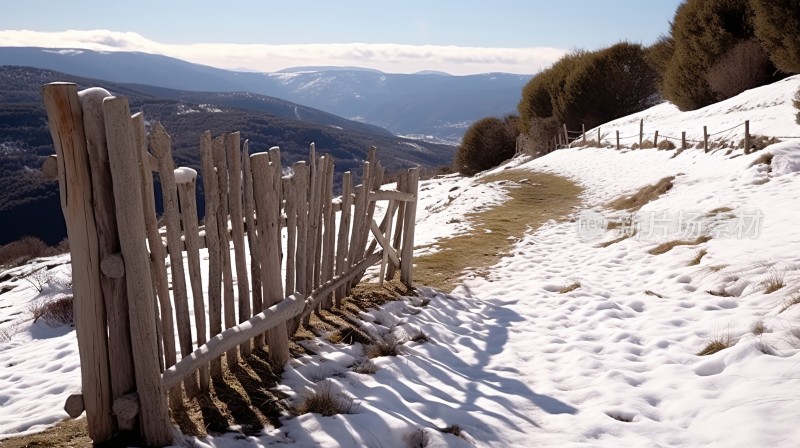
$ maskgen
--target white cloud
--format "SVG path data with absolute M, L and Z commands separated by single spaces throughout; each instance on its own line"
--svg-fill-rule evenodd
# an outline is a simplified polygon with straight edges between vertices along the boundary
M 406 73 L 424 70 L 438 70 L 456 74 L 466 74 L 492 72 L 503 72 L 532 74 L 549 65 L 567 52 L 563 49 L 544 47 L 522 48 L 498 48 L 422 45 L 343 43 L 293 45 L 199 43 L 195 44 L 168 44 L 153 41 L 133 32 L 120 32 L 104 30 L 71 30 L 60 32 L 49 32 L 22 30 L 2 30 L 0 34 L 0 46 L 32 46 L 54 48 L 79 48 L 100 51 L 136 51 L 166 55 L 193 62 L 223 68 L 244 68 L 268 72 L 294 66 L 315 65 L 358 66 L 378 69 L 388 72 Z

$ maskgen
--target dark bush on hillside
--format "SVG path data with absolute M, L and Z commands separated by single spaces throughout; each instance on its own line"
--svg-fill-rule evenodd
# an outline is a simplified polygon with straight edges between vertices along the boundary
M 607 48 L 587 55 L 580 64 L 575 66 L 566 81 L 563 93 L 559 95 L 554 103 L 554 117 L 572 129 L 580 129 L 582 124 L 591 128 L 611 120 L 643 110 L 654 105 L 657 97 L 657 74 L 647 62 L 645 49 L 639 44 L 620 43 Z
M 497 166 L 504 161 L 514 156 L 516 147 L 517 118 L 513 117 L 502 119 L 487 117 L 476 122 L 467 130 L 455 158 L 455 169 L 464 175 L 471 176 L 481 171 Z
M 800 21 L 800 3 L 796 0 L 750 0 L 754 15 L 754 31 L 771 60 L 779 70 L 788 73 L 800 73 Z
M 568 78 L 572 71 L 590 54 L 584 51 L 577 51 L 566 55 L 557 61 L 550 67 L 542 71 L 531 79 L 523 89 L 521 101 L 518 105 L 520 129 L 521 132 L 528 132 L 532 118 L 545 118 L 553 116 L 554 104 L 558 97 L 562 95 Z
M 712 91 L 707 79 L 708 71 L 718 59 L 730 51 L 737 43 L 748 40 L 754 36 L 752 22 L 752 11 L 748 0 L 687 0 L 678 7 L 671 30 L 671 36 L 674 41 L 674 52 L 663 75 L 662 95 L 682 110 L 691 110 L 706 106 L 718 100 L 718 96 Z
M 767 55 L 759 43 L 754 39 L 740 42 L 733 47 L 710 68 L 707 75 L 708 84 L 713 92 L 717 95 L 718 99 L 727 99 L 747 90 L 763 85 L 769 81 L 774 68 Z
M 650 66 L 656 73 L 659 85 L 661 84 L 665 72 L 674 53 L 674 41 L 670 35 L 663 35 L 658 38 L 656 42 L 649 47 L 645 49 L 645 59 Z

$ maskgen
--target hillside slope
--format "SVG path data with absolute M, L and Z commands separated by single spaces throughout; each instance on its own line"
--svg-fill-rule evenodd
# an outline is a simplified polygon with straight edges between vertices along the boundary
M 235 430 L 205 438 L 187 438 L 175 442 L 197 446 L 238 448 L 254 444 L 292 446 L 436 446 L 651 447 L 655 446 L 794 447 L 800 435 L 797 419 L 800 390 L 800 231 L 794 222 L 800 202 L 800 141 L 793 138 L 748 155 L 740 149 L 669 151 L 570 147 L 533 160 L 517 159 L 493 171 L 518 170 L 553 173 L 570 178 L 584 187 L 583 206 L 569 220 L 547 223 L 511 243 L 513 252 L 487 272 L 468 272 L 454 291 L 436 291 L 419 284 L 418 295 L 363 313 L 365 333 L 399 338 L 398 356 L 373 358 L 375 374 L 358 373 L 365 347 L 334 343 L 322 338 L 307 342 L 312 351 L 287 363 L 280 388 L 291 405 L 315 388 L 328 387 L 358 405 L 355 413 L 326 417 L 316 414 L 282 417 L 282 426 L 248 437 Z M 0 437 L 42 429 L 64 417 L 60 404 L 79 382 L 75 334 L 67 327 L 49 329 L 25 316 L 28 304 L 50 299 L 58 288 L 38 292 L 22 277 L 43 265 L 45 259 L 1 274 L 0 329 L 10 335 L 0 345 L 0 409 Z M 443 177 L 421 182 L 416 244 L 432 251 L 455 233 L 473 232 L 476 245 L 487 230 L 463 221 L 465 215 L 502 200 L 510 182 L 481 183 L 479 178 Z M 705 124 L 719 129 L 742 118 L 734 115 L 755 98 L 768 98 L 770 90 L 789 99 L 797 84 L 765 87 L 703 110 Z M 782 123 L 771 131 L 797 136 L 800 126 L 785 116 L 786 103 L 749 110 L 752 122 Z M 666 177 L 674 177 L 671 188 L 650 197 L 638 211 L 613 209 L 614 200 L 628 197 Z M 664 129 L 668 123 L 653 116 L 646 121 Z M 717 352 L 701 354 L 715 340 Z M 688 129 L 697 122 L 673 122 Z

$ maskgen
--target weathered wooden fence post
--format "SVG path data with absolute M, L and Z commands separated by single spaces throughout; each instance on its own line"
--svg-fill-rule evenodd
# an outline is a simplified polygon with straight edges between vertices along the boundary
M 704 152 L 708 153 L 708 137 L 707 126 L 703 126 L 703 135 Z
M 403 230 L 404 231 L 401 261 L 401 281 L 408 287 L 413 287 L 413 255 L 416 215 L 417 199 L 406 204 L 404 225 Z M 411 168 L 409 172 L 407 188 L 407 192 L 413 194 L 418 197 L 419 168 Z
M 175 179 L 175 166 L 171 151 L 171 138 L 160 123 L 156 124 L 150 135 L 150 145 L 154 152 L 158 162 L 167 238 L 167 242 L 170 264 L 179 343 L 183 357 L 189 356 L 194 350 L 191 334 L 191 325 L 188 307 L 188 293 L 183 262 L 180 218 L 177 187 Z M 199 392 L 196 375 L 185 377 L 184 385 L 187 395 L 194 396 Z
M 87 427 L 90 438 L 97 444 L 111 439 L 114 430 L 111 411 L 112 397 L 108 366 L 108 344 L 106 332 L 106 315 L 100 279 L 100 264 L 96 223 L 93 208 L 91 174 L 82 119 L 82 111 L 75 84 L 53 83 L 43 87 L 42 92 L 52 137 L 57 154 L 59 187 L 62 211 L 64 215 L 71 249 L 71 260 L 74 298 L 74 311 L 81 367 L 83 402 L 87 415 Z
M 173 443 L 165 392 L 162 385 L 156 338 L 155 300 L 152 289 L 149 255 L 146 244 L 143 202 L 140 189 L 130 187 L 142 183 L 133 128 L 127 99 L 123 97 L 112 97 L 104 99 L 103 106 L 115 202 L 124 206 L 116 207 L 116 212 L 121 250 L 125 263 L 125 274 L 129 301 L 131 338 L 139 406 L 139 415 L 142 435 L 146 444 L 159 447 Z
M 109 92 L 100 88 L 91 88 L 78 93 L 83 110 L 83 121 L 91 171 L 91 179 L 93 191 L 95 222 L 97 226 L 102 275 L 100 279 L 108 322 L 109 339 L 108 346 L 112 398 L 115 400 L 135 390 L 135 383 L 129 325 L 128 302 L 123 269 L 120 276 L 104 268 L 119 257 L 120 247 L 116 219 L 111 174 L 108 162 L 108 151 L 102 102 L 104 98 L 112 96 Z M 120 429 L 133 429 L 135 421 L 121 421 L 118 417 L 117 422 Z
M 682 131 L 681 140 L 681 149 L 685 150 L 687 148 L 686 135 L 686 131 Z
M 654 136 L 654 147 L 658 148 L 658 140 L 659 132 L 660 131 L 656 130 Z
M 250 287 L 246 263 L 243 214 L 242 174 L 240 140 L 240 132 L 234 132 L 225 136 L 225 141 L 229 179 L 229 203 L 231 230 L 234 250 L 234 260 L 237 282 L 238 304 L 238 323 L 244 322 L 252 316 Z M 251 353 L 251 345 L 249 341 L 240 346 L 240 352 L 243 358 Z
M 211 132 L 207 131 L 202 135 L 200 147 L 206 210 L 204 221 L 205 225 L 205 238 L 209 256 L 208 297 L 209 331 L 210 335 L 216 335 L 222 332 L 222 249 L 220 245 L 220 231 L 218 227 L 218 208 L 220 195 L 218 183 L 218 176 L 215 170 L 214 152 L 217 146 L 221 151 L 222 143 L 218 138 L 212 141 Z M 210 374 L 216 380 L 222 380 L 222 375 L 221 359 L 215 357 L 210 364 Z
M 582 145 L 585 146 L 586 144 L 586 137 L 585 124 L 582 124 Z
M 564 142 L 565 146 L 568 146 L 569 144 L 569 138 L 568 134 L 567 125 L 565 124 L 563 124 L 563 128 Z
M 641 149 L 643 142 L 643 119 L 640 119 L 640 123 L 639 142 L 639 148 Z
M 597 139 L 598 147 L 602 147 L 601 138 L 601 131 L 600 127 L 598 127 L 597 132 Z
M 616 133 L 616 149 L 619 150 L 620 150 L 620 143 L 619 130 L 617 130 Z
M 264 291 L 264 308 L 274 305 L 284 299 L 281 271 L 280 252 L 274 241 L 280 237 L 281 226 L 280 221 L 280 210 L 281 198 L 276 189 L 275 176 L 281 176 L 280 170 L 277 165 L 270 162 L 268 153 L 256 153 L 251 156 L 251 168 L 253 173 L 255 202 L 257 213 L 256 221 L 259 233 L 259 243 L 262 247 L 259 254 L 263 257 L 261 261 Z M 289 358 L 287 324 L 283 322 L 267 332 L 267 341 L 271 360 L 282 366 Z
M 744 150 L 745 154 L 749 154 L 751 150 L 751 146 L 750 125 L 749 120 L 746 120 L 744 124 L 745 128 L 744 135 Z

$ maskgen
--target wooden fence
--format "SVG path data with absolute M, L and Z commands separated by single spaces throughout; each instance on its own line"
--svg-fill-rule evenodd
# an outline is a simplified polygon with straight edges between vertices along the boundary
M 749 120 L 721 131 L 710 133 L 707 126 L 703 126 L 703 136 L 702 140 L 687 139 L 686 131 L 682 131 L 680 137 L 661 134 L 656 130 L 652 132 L 653 140 L 648 140 L 650 134 L 645 134 L 644 119 L 639 120 L 639 132 L 631 135 L 621 135 L 617 129 L 613 138 L 606 138 L 607 134 L 601 134 L 601 127 L 590 130 L 588 135 L 583 124 L 580 131 L 570 131 L 565 123 L 559 132 L 551 138 L 549 143 L 550 151 L 570 147 L 574 144 L 585 146 L 592 144 L 603 147 L 605 141 L 618 150 L 626 147 L 631 148 L 643 148 L 648 143 L 657 148 L 660 141 L 680 142 L 680 146 L 674 143 L 675 147 L 685 150 L 696 144 L 707 152 L 710 148 L 709 144 L 710 138 L 718 135 L 727 134 L 740 127 L 744 128 L 741 133 L 743 146 L 746 154 L 750 152 L 752 140 Z M 520 152 L 521 139 L 517 138 L 517 152 Z M 625 140 L 632 140 L 635 142 L 626 144 Z M 596 131 L 596 139 L 591 141 L 595 136 Z
M 221 378 L 225 364 L 232 367 L 255 347 L 266 346 L 272 360 L 282 365 L 289 359 L 289 338 L 316 310 L 337 307 L 370 266 L 380 264 L 380 282 L 397 274 L 406 285 L 412 285 L 413 250 L 419 173 L 416 167 L 401 174 L 397 190 L 380 190 L 384 172 L 373 147 L 363 165 L 362 184 L 354 186 L 351 172 L 343 173 L 343 196 L 333 198 L 334 165 L 331 156 L 318 157 L 312 143 L 308 162 L 296 162 L 285 176 L 278 147 L 251 155 L 237 132 L 213 138 L 208 131 L 199 138 L 206 206 L 205 224 L 199 227 L 195 197 L 197 174 L 193 169 L 174 167 L 169 134 L 158 122 L 147 136 L 142 113 L 131 116 L 127 99 L 95 87 L 79 92 L 73 83 L 47 84 L 42 90 L 56 153 L 49 163 L 56 163 L 63 211 L 71 247 L 76 324 L 82 372 L 82 393 L 69 397 L 65 409 L 73 418 L 86 410 L 88 431 L 94 442 L 108 441 L 118 429 L 137 429 L 148 446 L 163 446 L 173 443 L 168 408 L 182 406 L 184 393 L 192 396 L 208 388 L 212 378 Z M 159 173 L 166 229 L 157 228 L 152 172 Z M 383 219 L 376 219 L 376 202 L 385 202 Z M 208 257 L 207 271 L 201 260 Z

